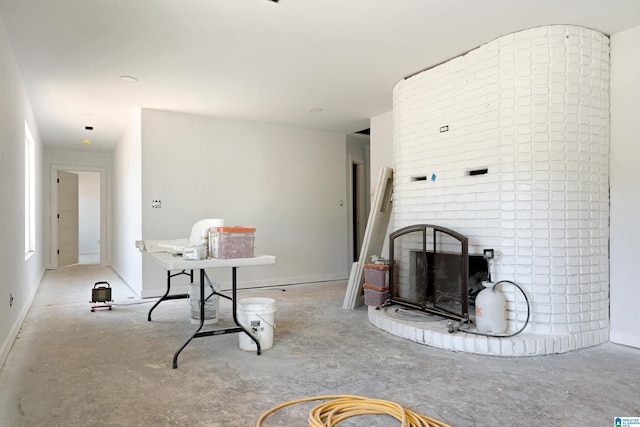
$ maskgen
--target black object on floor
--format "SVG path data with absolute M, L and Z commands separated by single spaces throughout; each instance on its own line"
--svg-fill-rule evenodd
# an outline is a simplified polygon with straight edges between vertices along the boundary
M 92 300 L 89 302 L 93 304 L 100 303 L 104 303 L 100 305 L 91 305 L 91 311 L 94 312 L 98 308 L 108 308 L 110 311 L 112 308 L 111 304 L 106 304 L 112 302 L 113 302 L 112 297 L 111 288 L 108 282 L 96 282 L 92 290 Z

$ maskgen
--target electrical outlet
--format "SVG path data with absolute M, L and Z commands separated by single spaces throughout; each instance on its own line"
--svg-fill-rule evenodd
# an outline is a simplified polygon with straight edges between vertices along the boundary
M 14 298 L 10 292 L 9 305 L 11 308 L 13 303 Z
M 152 200 L 152 208 L 161 208 L 161 200 Z

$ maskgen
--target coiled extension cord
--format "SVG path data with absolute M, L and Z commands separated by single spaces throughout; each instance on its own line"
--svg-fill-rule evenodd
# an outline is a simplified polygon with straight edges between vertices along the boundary
M 257 421 L 256 427 L 261 427 L 264 419 L 271 414 L 284 407 L 300 403 L 321 400 L 330 400 L 315 407 L 311 411 L 308 419 L 309 427 L 331 427 L 336 425 L 342 420 L 359 415 L 374 414 L 386 414 L 401 422 L 401 427 L 451 427 L 443 422 L 411 411 L 394 402 L 351 395 L 325 395 L 294 400 L 277 405 L 264 413 Z

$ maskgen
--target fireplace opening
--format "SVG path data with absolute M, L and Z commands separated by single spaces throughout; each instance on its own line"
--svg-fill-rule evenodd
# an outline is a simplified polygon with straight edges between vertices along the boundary
M 390 258 L 389 281 L 390 302 L 451 318 L 468 321 L 470 312 L 474 313 L 476 296 L 484 288 L 481 282 L 489 280 L 488 265 L 484 255 L 468 255 L 468 239 L 458 233 L 440 226 L 422 224 L 403 228 L 390 235 Z

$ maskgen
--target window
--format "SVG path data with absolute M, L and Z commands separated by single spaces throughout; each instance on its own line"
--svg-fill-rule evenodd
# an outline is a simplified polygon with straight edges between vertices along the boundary
M 25 210 L 25 259 L 35 252 L 35 149 L 32 135 L 26 122 L 25 123 Z

